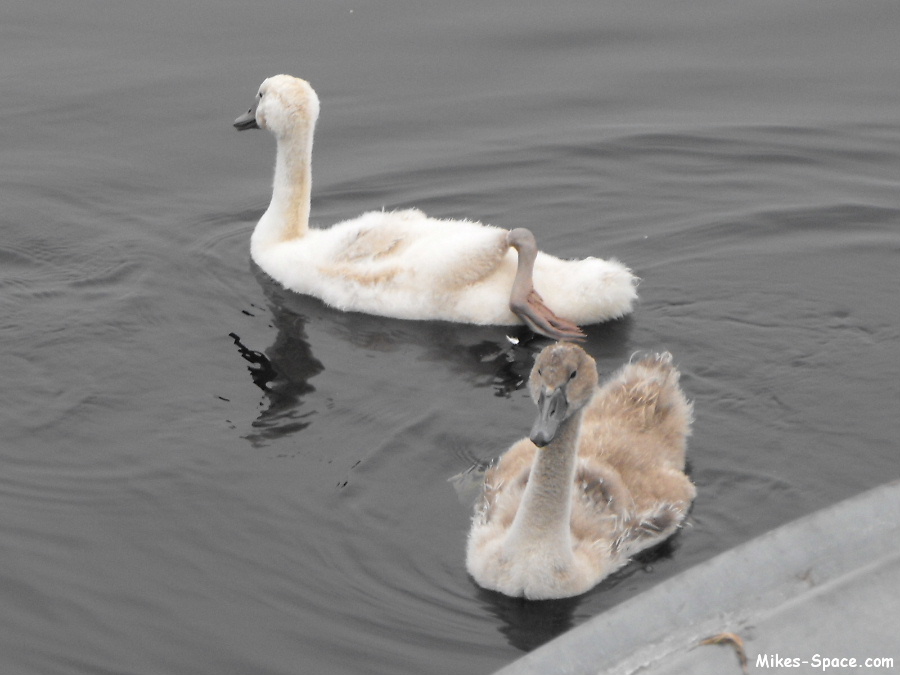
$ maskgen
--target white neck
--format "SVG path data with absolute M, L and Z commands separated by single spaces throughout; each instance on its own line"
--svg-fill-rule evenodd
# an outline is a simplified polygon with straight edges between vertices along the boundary
M 553 441 L 545 447 L 538 450 L 520 506 L 510 529 L 507 545 L 511 548 L 546 552 L 549 556 L 567 561 L 572 559 L 571 516 L 571 503 L 576 464 L 578 435 L 582 410 L 578 410 L 561 424 Z
M 314 123 L 304 121 L 297 121 L 298 126 L 277 137 L 277 148 L 272 197 L 268 208 L 257 225 L 252 236 L 251 245 L 254 249 L 265 248 L 290 240 L 303 237 L 309 229 L 311 182 L 311 163 Z

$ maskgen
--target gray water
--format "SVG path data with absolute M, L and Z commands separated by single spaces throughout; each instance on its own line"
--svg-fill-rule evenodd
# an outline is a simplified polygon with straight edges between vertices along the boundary
M 191 0 L 148 2 L 6 0 L 0 30 L 2 388 L 0 462 L 0 667 L 16 674 L 488 673 L 575 625 L 759 533 L 899 476 L 898 456 L 900 187 L 900 14 L 895 1 L 776 0 L 651 2 L 322 2 Z M 309 79 L 323 100 L 314 158 L 313 221 L 324 226 L 370 209 L 416 206 L 432 215 L 531 228 L 551 254 L 617 256 L 643 279 L 634 317 L 589 329 L 588 349 L 607 373 L 639 350 L 672 350 L 697 413 L 689 465 L 699 493 L 687 526 L 671 543 L 576 600 L 528 604 L 482 591 L 467 577 L 462 560 L 471 507 L 450 479 L 496 456 L 529 428 L 533 408 L 521 386 L 540 343 L 518 330 L 397 321 L 339 312 L 282 291 L 249 263 L 248 238 L 268 200 L 275 143 L 265 132 L 234 133 L 230 121 L 247 109 L 261 79 L 283 71 Z

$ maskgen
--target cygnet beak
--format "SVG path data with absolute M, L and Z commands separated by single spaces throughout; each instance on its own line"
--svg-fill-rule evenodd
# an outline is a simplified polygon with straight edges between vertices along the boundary
M 245 114 L 240 116 L 234 121 L 233 126 L 240 131 L 250 129 L 258 129 L 260 128 L 256 120 L 256 112 L 259 100 L 258 98 L 252 108 Z
M 530 435 L 530 439 L 537 447 L 543 447 L 549 444 L 554 438 L 562 421 L 566 420 L 568 406 L 564 385 L 549 393 L 543 387 L 538 400 L 538 416 L 534 423 Z

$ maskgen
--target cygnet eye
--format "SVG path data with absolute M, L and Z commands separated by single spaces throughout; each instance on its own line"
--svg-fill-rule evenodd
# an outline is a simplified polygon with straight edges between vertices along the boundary
M 542 370 L 540 367 L 537 371 L 537 373 L 540 377 L 542 374 Z
M 577 368 L 575 371 L 574 369 L 570 375 L 569 380 L 571 380 L 575 378 L 577 374 Z

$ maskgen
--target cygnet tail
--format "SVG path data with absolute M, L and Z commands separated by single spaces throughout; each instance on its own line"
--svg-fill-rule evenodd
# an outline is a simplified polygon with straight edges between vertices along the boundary
M 628 267 L 616 260 L 593 258 L 569 261 L 540 255 L 535 271 L 535 286 L 547 305 L 557 314 L 580 325 L 588 325 L 620 318 L 632 312 L 636 301 L 638 280 Z

